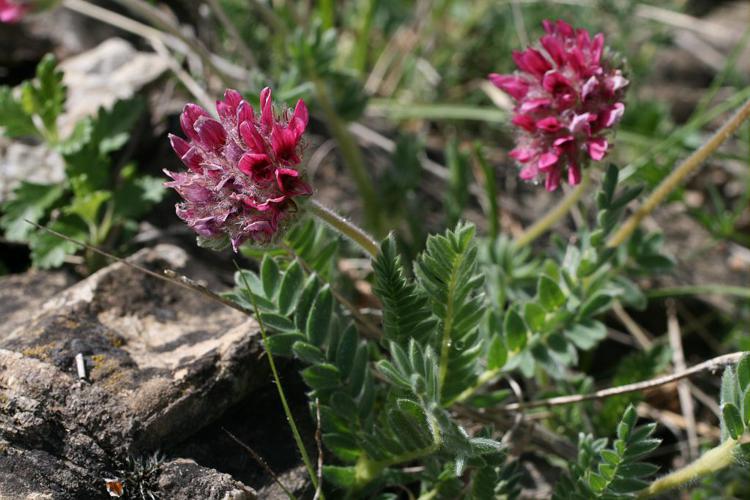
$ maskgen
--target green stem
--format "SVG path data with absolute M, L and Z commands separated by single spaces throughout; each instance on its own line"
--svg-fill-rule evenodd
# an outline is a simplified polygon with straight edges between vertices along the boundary
M 366 168 L 361 150 L 335 109 L 330 99 L 325 84 L 316 76 L 312 76 L 312 81 L 314 85 L 316 99 L 322 111 L 330 131 L 337 143 L 342 157 L 354 180 L 362 200 L 367 225 L 379 235 L 381 228 L 381 216 L 377 196 Z
M 311 213 L 326 223 L 340 233 L 355 242 L 373 258 L 377 257 L 379 251 L 379 247 L 376 241 L 363 230 L 333 211 L 322 205 L 317 200 L 311 199 L 305 206 Z
M 647 298 L 655 298 L 670 297 L 692 295 L 727 295 L 740 297 L 750 299 L 750 287 L 732 286 L 720 284 L 707 284 L 705 285 L 693 285 L 673 287 L 662 288 L 651 290 L 646 292 Z
M 686 177 L 692 173 L 732 135 L 750 115 L 750 100 L 748 100 L 733 117 L 722 126 L 707 142 L 685 160 L 667 176 L 644 202 L 625 222 L 615 234 L 611 236 L 607 243 L 608 247 L 616 247 L 625 242 L 639 225 L 641 221 L 657 207 Z
M 439 361 L 438 384 L 438 394 L 440 394 L 442 400 L 442 392 L 448 372 L 448 366 L 450 354 L 451 342 L 451 335 L 453 327 L 454 311 L 453 312 L 454 299 L 453 294 L 456 287 L 456 282 L 458 278 L 455 266 L 452 271 L 450 280 L 446 288 L 449 292 L 446 301 L 446 311 L 445 318 L 443 322 L 443 330 L 441 344 Z
M 444 404 L 447 407 L 454 404 L 463 402 L 473 395 L 482 387 L 497 376 L 501 371 L 501 369 L 494 369 L 490 370 L 487 370 L 480 374 L 474 385 L 466 389 L 453 399 Z
M 587 171 L 584 170 L 580 184 L 572 191 L 565 196 L 555 207 L 536 222 L 515 240 L 516 247 L 522 247 L 531 243 L 564 217 L 581 198 L 588 187 L 590 183 L 590 177 Z
M 730 438 L 725 441 L 725 442 L 703 454 L 700 458 L 687 466 L 655 481 L 650 485 L 638 494 L 638 498 L 649 498 L 692 482 L 704 476 L 711 474 L 728 466 L 734 462 L 734 457 L 733 452 L 738 442 Z
M 317 475 L 311 461 L 303 442 L 299 431 L 287 401 L 280 379 L 273 356 L 268 346 L 268 339 L 264 324 L 260 315 L 255 296 L 236 262 L 235 265 L 243 281 L 243 291 L 250 300 L 253 306 L 255 316 L 258 322 L 265 350 L 268 357 L 269 363 L 285 415 L 292 431 L 297 446 L 300 452 L 311 481 L 315 490 L 318 491 L 318 484 Z

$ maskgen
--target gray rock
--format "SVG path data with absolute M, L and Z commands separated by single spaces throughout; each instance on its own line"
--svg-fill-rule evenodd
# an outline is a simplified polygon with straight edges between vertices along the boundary
M 100 108 L 110 109 L 117 100 L 132 98 L 161 76 L 168 68 L 168 63 L 160 56 L 154 53 L 138 51 L 126 41 L 118 38 L 111 38 L 92 49 L 64 61 L 60 65 L 68 91 L 65 111 L 57 122 L 62 137 L 67 137 L 82 118 L 96 114 Z M 64 181 L 64 161 L 58 152 L 50 150 L 45 144 L 29 144 L 0 138 L 0 203 L 8 199 L 11 192 L 22 180 L 46 184 L 54 184 Z
M 55 295 L 42 305 L 28 301 L 28 320 L 11 329 L 0 330 L 0 494 L 16 498 L 32 494 L 51 494 L 53 498 L 88 498 L 107 497 L 102 477 L 119 477 L 116 471 L 124 469 L 128 457 L 138 457 L 178 444 L 208 424 L 267 380 L 267 363 L 257 361 L 262 354 L 256 323 L 242 313 L 210 301 L 201 295 L 154 278 L 122 264 L 113 264 Z M 226 476 L 192 462 L 177 462 L 159 465 L 158 493 L 165 498 L 252 498 L 252 490 Z M 218 289 L 219 285 L 212 271 L 190 261 L 185 253 L 175 246 L 161 245 L 140 251 L 132 257 L 133 262 L 156 271 L 169 267 Z M 89 381 L 79 380 L 73 363 L 76 353 L 85 352 Z M 186 484 L 197 490 L 197 496 L 187 496 Z M 16 323 L 23 313 L 13 312 Z
M 32 270 L 23 274 L 16 274 L 0 277 L 0 317 L 4 330 L 9 332 L 30 319 L 30 312 L 39 309 L 43 303 L 73 283 L 73 276 L 63 271 L 48 271 Z
M 177 459 L 162 466 L 157 484 L 160 490 L 171 492 L 169 498 L 175 500 L 189 500 L 198 498 L 208 500 L 250 500 L 256 498 L 255 492 L 246 486 L 234 480 L 227 474 L 223 474 L 213 470 L 208 471 L 192 460 L 184 459 Z
M 61 117 L 59 125 L 64 136 L 70 132 L 78 120 L 96 113 L 100 107 L 109 108 L 118 100 L 131 98 L 148 85 L 160 77 L 169 67 L 165 59 L 155 53 L 137 51 L 131 44 L 121 38 L 110 38 L 91 50 L 65 60 L 60 66 L 64 73 L 64 82 L 68 88 L 68 95 L 65 114 Z
M 0 135 L 0 203 L 6 201 L 15 187 L 22 181 L 46 184 L 54 184 L 64 181 L 64 162 L 59 153 L 51 150 L 44 144 L 28 144 L 17 141 L 12 141 Z

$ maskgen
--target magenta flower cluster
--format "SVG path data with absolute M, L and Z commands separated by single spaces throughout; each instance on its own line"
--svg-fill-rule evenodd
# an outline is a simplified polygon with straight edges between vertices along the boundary
M 15 0 L 0 0 L 0 22 L 10 24 L 19 22 L 28 12 L 31 6 L 28 2 Z
M 624 110 L 624 92 L 628 82 L 617 68 L 604 55 L 604 36 L 600 33 L 591 38 L 588 32 L 582 29 L 575 30 L 560 19 L 556 22 L 544 21 L 543 26 L 546 33 L 540 40 L 541 47 L 514 52 L 513 58 L 519 71 L 509 75 L 492 74 L 488 77 L 494 85 L 506 92 L 516 100 L 515 114 L 512 121 L 518 130 L 516 147 L 509 154 L 521 164 L 520 175 L 521 179 L 539 181 L 543 178 L 548 191 L 556 190 L 564 177 L 571 186 L 581 181 L 581 170 L 591 160 L 598 161 L 602 159 L 610 146 L 604 134 L 620 120 Z
M 273 242 L 299 211 L 295 199 L 312 195 L 312 189 L 305 181 L 299 167 L 301 159 L 302 137 L 308 122 L 308 111 L 304 102 L 299 99 L 293 111 L 274 112 L 270 88 L 264 88 L 260 95 L 260 115 L 256 114 L 251 105 L 235 90 L 226 90 L 223 100 L 217 101 L 216 108 L 219 119 L 214 119 L 200 106 L 191 103 L 185 106 L 180 118 L 181 127 L 188 140 L 170 134 L 171 146 L 189 170 L 181 172 L 164 172 L 174 180 L 164 185 L 174 188 L 185 200 L 176 206 L 177 215 L 202 238 L 218 245 L 228 240 L 235 251 L 245 242 L 261 245 Z

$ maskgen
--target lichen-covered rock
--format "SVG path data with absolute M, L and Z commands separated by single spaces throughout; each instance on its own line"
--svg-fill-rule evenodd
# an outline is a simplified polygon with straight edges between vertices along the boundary
M 154 278 L 123 264 L 114 264 L 55 295 L 41 306 L 34 301 L 26 311 L 27 320 L 13 329 L 0 329 L 0 497 L 22 498 L 33 493 L 52 494 L 52 498 L 96 498 L 94 491 L 107 497 L 102 478 L 117 476 L 129 457 L 139 457 L 177 444 L 214 420 L 230 407 L 267 380 L 267 363 L 258 361 L 262 353 L 255 321 L 233 309 L 211 301 L 201 295 Z M 162 245 L 136 253 L 132 261 L 156 271 L 169 267 L 216 288 L 220 285 L 210 270 L 188 261 L 187 255 L 176 246 Z M 222 494 L 244 490 L 218 473 L 196 464 L 179 468 L 188 482 L 188 470 L 202 477 L 201 487 Z M 78 353 L 84 356 L 88 374 L 87 381 L 78 379 L 74 360 Z M 163 498 L 188 498 L 170 494 Z
M 234 480 L 227 474 L 223 474 L 213 470 L 208 471 L 192 460 L 184 459 L 178 459 L 165 464 L 161 468 L 157 484 L 160 491 L 170 491 L 169 498 L 173 500 L 189 500 L 198 498 L 208 500 L 250 500 L 256 498 L 255 492 L 246 486 Z

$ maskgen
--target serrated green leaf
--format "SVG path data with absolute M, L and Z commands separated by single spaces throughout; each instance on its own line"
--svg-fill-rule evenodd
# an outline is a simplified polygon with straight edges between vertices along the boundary
M 557 283 L 551 278 L 546 275 L 542 275 L 539 279 L 537 286 L 537 292 L 541 306 L 550 311 L 555 311 L 565 303 L 566 298 L 563 292 Z
M 163 179 L 146 175 L 141 175 L 131 179 L 127 179 L 117 189 L 114 193 L 113 199 L 115 216 L 120 220 L 131 219 L 137 219 L 149 213 L 154 206 L 162 200 L 166 192 Z
M 34 266 L 41 268 L 53 268 L 62 265 L 67 255 L 73 254 L 79 249 L 79 245 L 63 239 L 48 232 L 41 230 L 30 237 L 29 241 L 31 249 L 31 255 Z M 73 216 L 64 216 L 52 223 L 49 227 L 53 230 L 80 241 L 85 241 L 88 236 L 88 229 L 80 218 Z
M 745 428 L 742 416 L 741 417 L 740 410 L 732 403 L 726 403 L 722 405 L 722 421 L 729 435 L 733 439 L 738 440 L 744 433 Z
M 60 185 L 51 185 L 37 184 L 24 181 L 15 189 L 9 201 L 5 202 L 1 209 L 6 213 L 0 220 L 0 225 L 5 231 L 5 237 L 11 241 L 26 242 L 35 230 L 34 226 L 25 221 L 40 222 L 50 208 L 60 199 L 64 192 L 64 187 Z
M 102 205 L 111 198 L 112 193 L 108 191 L 100 191 L 102 190 L 88 193 L 81 196 L 75 196 L 72 201 L 65 209 L 65 213 L 78 215 L 83 221 L 92 226 L 98 226 L 98 220 L 97 215 Z
M 322 345 L 327 337 L 333 311 L 333 297 L 329 285 L 324 285 L 313 302 L 305 329 L 306 335 L 310 342 L 315 345 Z
M 31 118 L 25 111 L 20 102 L 13 97 L 11 88 L 4 86 L 0 86 L 0 128 L 5 136 L 12 138 L 18 137 L 37 136 L 38 132 Z
M 66 89 L 62 82 L 63 78 L 63 72 L 57 69 L 55 57 L 51 54 L 47 54 L 39 63 L 36 70 L 36 78 L 32 81 L 28 81 L 23 84 L 21 102 L 26 114 L 39 116 L 48 132 L 54 137 L 56 133 L 56 120 L 63 110 L 66 93 Z
M 303 289 L 302 285 L 304 281 L 304 273 L 300 264 L 295 260 L 287 269 L 284 274 L 280 287 L 277 301 L 280 314 L 287 316 L 292 313 L 297 301 L 301 294 Z
M 340 374 L 338 370 L 333 364 L 323 363 L 311 366 L 302 371 L 301 373 L 304 380 L 310 387 L 316 390 L 320 390 L 331 389 L 340 386 L 341 382 L 340 378 Z
M 91 140 L 94 128 L 92 117 L 85 117 L 77 122 L 69 136 L 59 143 L 56 148 L 59 153 L 65 156 L 72 155 L 81 151 Z

